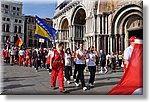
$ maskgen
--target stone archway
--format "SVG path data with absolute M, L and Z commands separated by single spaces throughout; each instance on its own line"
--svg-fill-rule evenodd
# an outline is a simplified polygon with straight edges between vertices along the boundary
M 59 29 L 59 31 L 58 29 L 59 33 L 58 36 L 60 41 L 63 42 L 64 42 L 64 48 L 67 49 L 65 48 L 69 47 L 69 23 L 67 18 L 65 17 L 64 16 L 60 22 Z M 58 42 L 59 42 L 59 41 L 58 40 Z
M 134 36 L 139 37 L 137 38 L 142 38 L 143 34 L 136 34 L 134 33 L 138 33 L 136 32 L 141 33 L 143 28 L 142 21 L 143 21 L 142 18 L 142 7 L 138 6 L 140 5 L 131 4 L 129 5 L 127 5 L 118 10 L 114 16 L 113 19 L 111 31 L 112 37 L 112 42 L 111 42 L 113 46 L 111 47 L 112 51 L 119 52 L 117 51 L 122 51 L 129 45 L 128 41 L 129 37 Z
M 73 46 L 73 49 L 75 49 L 75 47 L 78 47 L 80 43 L 83 43 L 84 41 L 85 28 L 86 22 L 86 13 L 84 9 L 85 8 L 83 8 L 79 6 L 79 7 L 76 8 L 73 15 L 72 16 L 72 21 L 71 19 L 73 34 L 72 36 L 74 44 L 73 45 L 75 44 L 76 46 Z

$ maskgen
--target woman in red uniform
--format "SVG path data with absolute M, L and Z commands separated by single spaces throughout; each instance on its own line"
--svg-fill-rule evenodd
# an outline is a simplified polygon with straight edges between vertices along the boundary
M 23 65 L 24 67 L 24 59 L 25 53 L 23 49 L 21 48 L 19 52 L 19 66 Z
M 50 69 L 52 69 L 51 80 L 51 86 L 54 90 L 55 89 L 56 81 L 58 75 L 58 80 L 60 92 L 65 93 L 66 93 L 65 89 L 64 88 L 64 77 L 63 73 L 64 63 L 64 54 L 63 47 L 64 49 L 64 45 L 61 41 L 61 43 L 59 43 L 57 50 L 54 50 L 52 54 L 51 52 L 50 63 Z
M 29 52 L 27 48 L 25 56 L 26 60 L 26 66 L 30 67 L 31 65 L 31 57 Z

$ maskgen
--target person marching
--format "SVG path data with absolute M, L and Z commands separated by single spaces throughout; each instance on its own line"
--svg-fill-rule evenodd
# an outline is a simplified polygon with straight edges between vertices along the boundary
M 130 46 L 125 49 L 124 52 L 124 74 L 126 72 L 129 62 L 129 61 L 131 57 L 132 53 L 135 43 L 134 44 L 135 39 L 138 39 L 134 36 L 132 36 L 128 41 L 130 42 Z
M 12 67 L 15 61 L 15 56 L 16 52 L 15 51 L 15 47 L 13 45 L 12 47 L 9 51 L 10 55 L 10 64 Z
M 106 66 L 107 68 L 111 68 L 111 56 L 109 52 L 106 56 Z
M 21 46 L 19 53 L 19 66 L 23 65 L 24 67 L 24 62 L 25 52 L 22 48 Z
M 48 52 L 47 58 L 46 61 L 47 71 L 48 69 L 49 73 L 50 75 L 52 71 L 49 67 L 50 67 L 50 62 L 51 52 L 52 54 L 54 50 L 53 47 L 49 49 Z
M 8 48 L 5 48 L 7 49 L 3 52 L 5 52 L 5 56 L 6 64 L 10 63 L 10 56 Z
M 37 73 L 38 71 L 39 66 L 41 69 L 42 65 L 41 67 L 42 54 L 40 50 L 37 52 L 36 61 L 36 69 L 35 67 L 36 71 Z
M 36 68 L 36 60 L 37 52 L 35 48 L 32 53 L 32 67 L 35 68 Z
M 111 63 L 112 73 L 115 73 L 116 71 L 117 59 L 117 57 L 113 51 L 111 54 Z
M 86 54 L 83 50 L 83 44 L 80 44 L 80 46 L 79 50 L 76 51 L 77 58 L 76 61 L 77 74 L 78 72 L 77 78 L 75 82 L 75 84 L 78 88 L 79 84 L 78 85 L 80 79 L 82 86 L 84 92 L 85 90 L 86 92 L 87 88 L 85 84 L 84 75 L 84 71 L 86 64 L 85 66 L 86 62 L 86 57 L 85 59 L 86 55 Z
M 79 48 L 75 48 L 75 50 L 73 54 L 74 60 L 74 73 L 73 78 L 75 82 L 76 80 L 77 71 L 76 64 L 76 58 L 77 60 L 76 56 L 77 58 L 76 52 L 78 49 Z
M 103 51 L 104 50 L 100 50 L 100 63 L 101 71 L 98 73 L 103 73 L 103 67 L 105 69 L 105 73 L 107 73 L 108 70 L 107 69 L 105 66 L 106 62 L 106 56 Z
M 93 45 L 90 49 L 90 52 L 88 54 L 88 60 L 89 58 L 88 63 L 88 67 L 90 74 L 89 85 L 90 87 L 94 87 L 95 76 L 96 70 L 96 52 L 94 52 L 94 48 Z
M 119 68 L 121 68 L 122 63 L 123 59 L 123 55 L 121 51 L 119 51 L 118 58 Z
M 65 52 L 65 77 L 67 81 L 68 84 L 70 84 L 70 78 L 72 74 L 72 69 L 71 64 L 72 66 L 71 62 L 72 64 L 71 57 L 72 56 L 71 53 L 70 48 L 67 48 Z
M 26 63 L 25 63 L 27 67 L 30 67 L 31 65 L 31 56 L 29 50 L 30 49 L 27 49 L 25 55 L 25 59 Z
M 58 44 L 58 48 L 57 49 L 52 52 L 54 53 L 51 53 L 50 62 L 50 69 L 52 69 L 51 80 L 51 86 L 54 90 L 55 89 L 56 81 L 58 75 L 58 79 L 59 87 L 60 92 L 65 93 L 66 93 L 65 89 L 64 88 L 64 79 L 63 70 L 65 62 L 64 61 L 64 57 L 65 57 L 63 49 L 64 49 L 64 44 L 65 43 L 61 42 Z

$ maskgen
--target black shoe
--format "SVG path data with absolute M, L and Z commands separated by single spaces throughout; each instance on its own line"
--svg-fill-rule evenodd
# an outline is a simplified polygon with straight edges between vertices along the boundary
M 58 88 L 51 86 L 52 89 L 55 90 Z
M 63 93 L 69 93 L 69 92 L 65 90 L 63 90 L 59 92 Z

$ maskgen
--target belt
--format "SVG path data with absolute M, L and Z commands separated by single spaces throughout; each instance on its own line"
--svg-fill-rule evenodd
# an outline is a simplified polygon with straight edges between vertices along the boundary
M 52 61 L 55 62 L 63 62 L 60 60 L 55 60 L 57 61 Z

